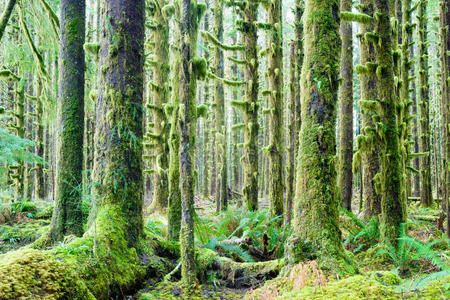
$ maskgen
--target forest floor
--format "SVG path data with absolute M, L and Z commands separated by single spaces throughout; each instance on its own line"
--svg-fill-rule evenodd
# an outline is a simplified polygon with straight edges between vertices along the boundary
M 408 234 L 401 236 L 402 246 L 399 250 L 389 247 L 382 249 L 377 245 L 379 234 L 378 221 L 374 219 L 363 221 L 351 213 L 342 211 L 340 218 L 344 244 L 358 266 L 360 273 L 349 277 L 340 277 L 322 270 L 316 260 L 300 263 L 276 278 L 242 278 L 232 283 L 216 276 L 215 272 L 208 272 L 205 282 L 188 291 L 177 282 L 180 276 L 179 271 L 175 272 L 170 281 L 160 278 L 149 278 L 143 284 L 141 289 L 133 295 L 122 297 L 126 299 L 450 299 L 449 242 L 442 231 L 443 219 L 438 208 L 422 208 L 417 201 L 409 204 Z M 249 263 L 282 259 L 284 255 L 284 245 L 291 232 L 288 228 L 279 228 L 278 218 L 270 218 L 267 208 L 262 208 L 257 212 L 246 212 L 231 202 L 229 211 L 215 214 L 215 205 L 211 199 L 196 198 L 197 213 L 195 233 L 197 247 L 212 250 L 237 262 Z M 22 203 L 11 206 L 4 205 L 0 207 L 0 254 L 25 246 L 38 238 L 47 229 L 50 222 L 52 207 L 43 202 L 33 203 Z M 167 232 L 167 222 L 164 215 L 154 214 L 146 214 L 146 230 L 163 238 Z

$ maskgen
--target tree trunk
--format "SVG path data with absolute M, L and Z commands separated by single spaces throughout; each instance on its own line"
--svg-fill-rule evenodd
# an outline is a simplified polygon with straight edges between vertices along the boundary
M 377 126 L 377 131 L 384 142 L 381 145 L 381 189 L 382 199 L 381 236 L 381 242 L 390 244 L 396 246 L 400 231 L 400 224 L 406 222 L 406 202 L 403 196 L 405 195 L 403 159 L 400 149 L 401 146 L 398 132 L 398 120 L 397 109 L 399 106 L 399 101 L 394 84 L 394 77 L 395 55 L 392 55 L 393 45 L 397 43 L 397 37 L 392 35 L 392 29 L 390 21 L 389 8 L 388 0 L 375 0 L 375 30 L 377 37 L 375 42 L 377 70 L 377 83 L 380 112 L 380 120 L 382 127 Z
M 216 178 L 216 192 L 215 196 L 216 202 L 216 212 L 227 210 L 228 200 L 228 192 L 227 159 L 228 161 L 227 153 L 228 149 L 227 144 L 227 137 L 226 110 L 223 85 L 221 81 L 215 79 L 214 84 L 215 109 L 216 109 L 215 119 L 216 137 L 215 149 L 216 167 L 218 172 Z M 214 0 L 214 34 L 218 41 L 223 42 L 223 0 Z M 224 57 L 223 50 L 219 47 L 215 47 L 214 62 L 215 75 L 221 78 L 224 78 Z
M 247 62 L 245 66 L 245 81 L 246 83 L 244 93 L 243 120 L 245 125 L 244 130 L 244 184 L 243 193 L 248 211 L 253 211 L 258 209 L 258 175 L 259 171 L 258 164 L 258 135 L 259 131 L 258 114 L 258 102 L 259 80 L 258 70 L 259 66 L 259 62 L 257 46 L 257 30 L 256 25 L 258 13 L 258 3 L 251 1 L 244 1 L 242 11 L 243 19 L 239 29 L 242 33 L 245 47 L 244 60 Z
M 442 202 L 446 209 L 447 221 L 447 237 L 450 237 L 450 158 L 450 101 L 449 97 L 450 93 L 449 82 L 450 56 L 447 54 L 450 50 L 450 5 L 448 1 L 442 0 L 440 2 L 440 34 L 441 74 L 441 97 L 442 131 L 443 143 L 442 166 Z
M 364 214 L 366 217 L 377 216 L 381 213 L 381 195 L 377 192 L 375 176 L 380 172 L 380 146 L 375 142 L 374 145 L 365 151 L 362 156 L 362 162 L 363 166 L 362 175 L 362 183 L 364 203 Z M 376 77 L 374 73 L 365 72 L 360 75 L 361 101 L 369 101 L 377 98 L 377 86 Z M 367 63 L 375 63 L 375 49 L 373 44 L 367 38 L 361 38 L 361 65 L 366 66 Z M 374 126 L 373 116 L 374 112 L 361 108 L 362 128 L 369 128 Z M 372 0 L 362 0 L 361 12 L 373 17 L 374 9 Z M 365 37 L 368 32 L 371 32 L 375 29 L 372 23 L 363 24 L 361 26 L 361 35 Z
M 12 13 L 17 0 L 8 0 L 8 2 L 4 11 L 0 19 L 0 41 L 2 38 L 9 20 Z
M 59 126 L 59 135 L 56 186 L 56 196 L 50 235 L 52 241 L 61 241 L 65 235 L 72 234 L 80 236 L 83 231 L 81 204 L 81 192 L 83 161 L 84 107 L 84 75 L 85 57 L 83 48 L 85 39 L 85 1 L 66 0 L 61 2 L 60 42 L 59 102 L 58 112 Z
M 420 117 L 419 121 L 420 127 L 420 152 L 428 154 L 421 157 L 420 162 L 421 187 L 420 192 L 421 202 L 423 206 L 428 207 L 432 205 L 433 200 L 432 196 L 431 175 L 431 156 L 430 133 L 430 125 L 429 106 L 430 108 L 429 93 L 428 50 L 427 33 L 427 7 L 428 1 L 422 0 L 418 7 L 418 35 L 419 39 L 418 43 L 419 53 L 418 57 L 419 64 L 418 81 L 419 89 L 419 107 Z
M 192 63 L 195 44 L 193 42 L 193 38 L 192 33 L 195 21 L 197 6 L 196 0 L 182 0 L 181 4 L 180 37 L 181 41 L 180 48 L 180 71 L 179 75 L 180 81 L 179 95 L 180 99 L 179 117 L 180 137 L 180 147 L 179 151 L 180 167 L 181 213 L 180 243 L 182 279 L 189 285 L 194 284 L 196 277 L 196 266 L 194 252 L 194 186 L 192 165 L 193 161 L 195 130 L 195 103 L 196 85 L 194 76 Z
M 338 187 L 340 190 L 340 197 L 341 205 L 346 209 L 351 211 L 353 173 L 352 172 L 353 148 L 353 57 L 352 24 L 349 22 L 341 22 L 340 29 L 342 44 L 341 54 L 340 73 L 341 79 L 339 91 L 340 110 L 339 115 L 340 122 L 339 127 L 340 132 L 339 136 L 338 171 Z M 351 0 L 341 0 L 340 6 L 341 11 L 351 11 Z
M 269 85 L 270 93 L 268 97 L 270 113 L 269 114 L 269 144 L 268 148 L 269 158 L 269 171 L 270 169 L 269 186 L 270 210 L 272 217 L 279 216 L 283 217 L 283 207 L 285 186 L 284 177 L 284 161 L 283 154 L 285 153 L 284 134 L 284 117 L 283 68 L 283 52 L 282 11 L 282 0 L 270 2 L 267 8 L 269 23 L 272 29 L 268 31 L 270 46 L 268 52 L 269 61 L 268 63 Z
M 147 106 L 153 113 L 153 132 L 147 133 L 146 138 L 152 142 L 154 154 L 154 185 L 153 198 L 151 206 L 152 211 L 164 212 L 168 204 L 168 178 L 167 173 L 169 161 L 169 149 L 167 141 L 169 134 L 170 127 L 165 108 L 168 103 L 169 93 L 169 86 L 168 82 L 170 69 L 169 54 L 169 16 L 165 16 L 162 9 L 169 1 L 159 1 L 158 5 L 154 3 L 151 7 L 152 19 L 155 25 L 153 32 L 153 40 L 154 44 L 153 51 L 153 82 L 150 84 L 153 98 L 153 104 L 147 104 Z
M 337 273 L 355 272 L 354 268 L 343 247 L 341 237 L 341 232 L 338 225 L 339 204 L 336 192 L 336 170 L 335 166 L 336 142 L 336 112 L 339 75 L 339 58 L 341 42 L 339 36 L 339 1 L 329 1 L 311 0 L 306 2 L 304 19 L 305 45 L 305 55 L 301 78 L 302 104 L 302 124 L 300 133 L 299 150 L 296 181 L 297 185 L 294 206 L 294 217 L 293 224 L 294 232 L 289 241 L 288 248 L 288 259 L 290 264 L 296 263 L 302 258 L 310 259 L 317 256 L 323 267 Z

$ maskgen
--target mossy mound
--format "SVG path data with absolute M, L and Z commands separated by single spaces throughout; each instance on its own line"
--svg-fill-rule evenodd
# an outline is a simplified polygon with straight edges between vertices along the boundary
M 5 225 L 0 225 L 0 253 L 4 253 L 11 250 L 16 249 L 33 242 L 39 238 L 42 234 L 46 232 L 50 221 L 48 220 L 39 220 L 37 221 L 32 221 L 25 223 L 18 223 L 13 226 Z
M 203 285 L 197 284 L 192 287 L 188 289 L 185 285 L 179 282 L 172 282 L 164 281 L 155 285 L 155 286 L 146 288 L 146 292 L 141 294 L 139 298 L 141 300 L 150 300 L 163 299 L 167 300 L 184 299 L 188 300 L 213 299 L 219 299 L 223 300 L 230 299 L 240 299 L 240 296 L 228 290 L 219 290 L 211 285 Z
M 95 299 L 89 291 L 84 283 L 73 270 L 71 266 L 45 253 L 31 249 L 22 249 L 4 255 L 0 255 L 0 299 L 76 299 Z

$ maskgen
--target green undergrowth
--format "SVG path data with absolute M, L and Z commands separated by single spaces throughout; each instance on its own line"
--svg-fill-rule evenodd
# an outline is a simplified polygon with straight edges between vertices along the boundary
M 12 226 L 10 225 L 0 225 L 0 254 L 15 249 L 19 248 L 36 240 L 46 231 L 50 222 L 49 220 L 32 220 L 28 222 L 19 223 Z
M 450 275 L 448 271 L 431 274 L 427 276 L 415 277 L 409 279 L 403 280 L 394 272 L 388 271 L 371 271 L 341 279 L 338 279 L 325 273 L 317 267 L 317 262 L 313 261 L 312 262 L 300 263 L 284 276 L 266 282 L 264 286 L 251 292 L 246 295 L 245 299 L 340 299 L 447 299 L 450 295 Z

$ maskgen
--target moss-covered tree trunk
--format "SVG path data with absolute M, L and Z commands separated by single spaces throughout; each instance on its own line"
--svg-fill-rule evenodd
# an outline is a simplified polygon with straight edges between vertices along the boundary
M 295 177 L 298 151 L 299 147 L 299 135 L 301 124 L 301 103 L 300 99 L 301 93 L 300 79 L 303 61 L 303 25 L 302 18 L 304 11 L 304 0 L 296 0 L 294 14 L 295 18 L 294 25 L 294 48 L 293 59 L 291 62 L 291 76 L 293 76 L 291 90 L 295 94 L 291 94 L 290 117 L 290 145 L 287 166 L 287 185 L 285 211 L 285 223 L 290 223 L 292 215 L 292 204 L 295 194 Z
M 296 103 L 295 102 L 297 93 L 300 93 L 296 89 L 297 85 L 296 82 L 298 79 L 296 75 L 296 67 L 295 63 L 296 51 L 295 42 L 291 42 L 290 53 L 290 75 L 289 73 L 290 82 L 289 87 L 290 91 L 289 98 L 289 123 L 288 127 L 289 135 L 289 146 L 286 165 L 286 201 L 284 207 L 284 220 L 285 224 L 291 224 L 292 208 L 294 193 L 294 185 L 295 163 L 295 151 L 294 151 L 296 135 L 295 125 L 295 121 L 296 117 L 295 110 Z
M 339 142 L 338 165 L 338 187 L 340 190 L 340 197 L 341 205 L 346 209 L 351 211 L 353 171 L 352 173 L 353 147 L 353 55 L 352 24 L 349 22 L 341 22 L 340 27 L 340 31 L 342 43 L 340 69 L 340 74 L 341 78 L 339 92 L 339 99 L 340 103 L 339 108 Z M 351 11 L 352 5 L 352 1 L 348 0 L 340 0 L 340 7 L 341 11 Z
M 196 268 L 194 252 L 194 185 L 192 165 L 193 161 L 195 134 L 195 96 L 196 92 L 195 87 L 195 76 L 193 73 L 193 53 L 195 53 L 192 33 L 195 21 L 193 12 L 197 10 L 196 0 L 181 0 L 180 35 L 181 42 L 180 44 L 180 74 L 179 91 L 180 105 L 179 112 L 180 146 L 179 152 L 180 166 L 181 213 L 180 243 L 182 279 L 189 285 L 193 284 L 196 279 Z
M 363 167 L 362 174 L 362 178 L 364 205 L 364 214 L 366 217 L 377 216 L 381 213 L 381 195 L 377 193 L 375 176 L 380 172 L 380 148 L 378 144 L 374 143 L 373 147 L 369 147 L 362 155 L 362 161 Z M 375 62 L 375 52 L 374 45 L 370 42 L 366 36 L 367 33 L 373 32 L 374 26 L 372 22 L 361 24 L 361 28 L 360 49 L 361 53 L 360 57 L 362 67 Z M 360 80 L 361 100 L 366 101 L 375 100 L 377 97 L 377 84 L 375 74 L 368 72 L 364 72 L 360 74 Z M 361 118 L 363 128 L 370 128 L 374 126 L 373 116 L 375 112 L 362 108 Z M 373 0 L 361 0 L 360 12 L 372 17 L 374 12 Z
M 245 73 L 244 80 L 246 83 L 244 91 L 244 100 L 242 106 L 244 129 L 244 155 L 243 159 L 244 165 L 244 182 L 243 193 L 245 200 L 247 209 L 252 211 L 258 209 L 258 167 L 259 163 L 258 158 L 258 135 L 259 131 L 258 114 L 259 105 L 258 102 L 259 80 L 258 67 L 259 69 L 259 61 L 257 45 L 257 29 L 256 25 L 258 13 L 258 1 L 245 1 L 242 5 L 241 9 L 243 18 L 239 23 L 239 29 L 243 35 L 244 47 Z
M 60 13 L 60 52 L 59 57 L 60 61 L 59 82 L 58 120 L 59 124 L 58 153 L 56 180 L 55 203 L 50 234 L 53 241 L 62 240 L 67 234 L 82 235 L 83 229 L 81 207 L 81 190 L 83 163 L 84 104 L 84 74 L 85 58 L 83 46 L 85 39 L 85 1 L 66 0 L 61 2 Z
M 270 93 L 268 97 L 269 103 L 269 144 L 268 148 L 270 177 L 269 178 L 269 187 L 270 211 L 272 216 L 283 216 L 284 193 L 285 189 L 284 172 L 284 154 L 285 150 L 284 137 L 284 117 L 283 68 L 283 59 L 282 0 L 269 2 L 267 6 L 268 20 L 271 27 L 268 33 L 270 44 L 268 51 L 268 64 L 269 85 Z
M 210 195 L 210 175 L 211 177 L 210 163 L 211 157 L 210 148 L 212 144 L 210 140 L 211 132 L 211 127 L 212 117 L 208 110 L 208 112 L 204 119 L 203 142 L 203 181 L 201 185 L 202 187 L 202 194 L 204 198 L 208 198 Z M 208 107 L 210 107 L 210 82 L 209 78 L 205 78 L 204 87 L 204 104 Z M 206 6 L 206 10 L 204 20 L 204 30 L 209 32 L 210 26 L 210 0 L 205 1 Z M 209 62 L 210 58 L 209 43 L 207 39 L 204 39 L 204 46 L 206 49 L 204 52 L 204 59 Z
M 443 165 L 442 174 L 442 199 L 444 206 L 445 204 L 447 219 L 447 237 L 450 237 L 450 211 L 450 98 L 450 84 L 449 80 L 450 58 L 448 54 L 450 50 L 450 5 L 449 1 L 441 0 L 440 3 L 440 42 L 441 64 L 441 100 L 442 134 L 443 140 L 442 167 Z
M 5 31 L 7 25 L 12 13 L 17 0 L 8 0 L 8 2 L 2 15 L 0 18 L 0 40 L 1 40 Z
M 178 22 L 175 22 L 174 31 L 174 41 L 175 47 L 171 47 L 172 51 L 172 81 L 172 101 L 171 106 L 173 107 L 171 117 L 171 123 L 169 143 L 169 200 L 168 223 L 168 238 L 171 240 L 179 240 L 179 236 L 181 224 L 181 196 L 179 182 L 180 184 L 180 168 L 179 159 L 180 137 L 178 125 L 180 98 L 179 92 L 180 86 L 180 81 L 179 74 L 180 70 L 179 66 L 180 62 L 180 48 L 181 40 L 180 27 Z M 179 1 L 174 1 L 174 18 L 179 21 L 180 18 L 180 5 Z
M 377 76 L 378 102 L 380 113 L 380 123 L 376 123 L 376 130 L 382 140 L 381 149 L 381 176 L 380 181 L 382 198 L 381 237 L 381 242 L 397 245 L 397 239 L 400 233 L 400 224 L 406 221 L 406 202 L 403 198 L 405 191 L 404 183 L 403 160 L 401 152 L 401 146 L 399 138 L 398 117 L 397 113 L 399 106 L 399 99 L 394 87 L 394 66 L 393 43 L 397 42 L 392 33 L 389 11 L 389 5 L 388 0 L 375 0 L 375 34 L 371 36 L 375 46 L 377 68 L 376 72 Z
M 342 245 L 341 234 L 338 223 L 339 203 L 336 187 L 336 170 L 335 166 L 336 140 L 336 134 L 335 129 L 339 79 L 339 58 L 341 47 L 341 43 L 339 35 L 339 1 L 329 1 L 311 0 L 306 2 L 304 19 L 305 45 L 305 56 L 301 75 L 302 122 L 300 136 L 295 195 L 293 224 L 294 232 L 289 242 L 289 249 L 288 258 L 290 263 L 296 263 L 302 258 L 311 258 L 315 256 L 319 259 L 321 266 L 337 273 L 354 272 L 352 265 L 348 258 Z
M 420 158 L 420 177 L 421 187 L 420 192 L 421 202 L 423 206 L 428 207 L 432 205 L 433 200 L 432 196 L 431 175 L 431 156 L 430 133 L 430 114 L 429 109 L 430 105 L 429 88 L 428 46 L 427 35 L 428 34 L 427 25 L 428 20 L 427 13 L 427 7 L 428 1 L 422 0 L 421 1 L 418 7 L 418 47 L 419 51 L 418 56 L 418 74 L 419 96 L 419 109 L 420 117 L 419 121 L 420 127 L 420 135 L 419 139 L 420 143 L 420 152 L 427 153 Z
M 216 208 L 217 212 L 226 210 L 228 203 L 228 179 L 227 172 L 228 162 L 227 164 L 228 157 L 227 153 L 228 149 L 227 142 L 227 127 L 225 122 L 226 118 L 226 109 L 223 83 L 218 80 L 214 80 L 215 112 L 215 122 L 216 134 L 215 153 L 217 173 L 216 178 L 216 192 L 215 196 L 216 202 Z M 214 35 L 219 42 L 223 42 L 223 35 L 224 31 L 223 20 L 223 0 L 214 0 Z M 223 50 L 219 47 L 215 47 L 214 58 L 214 67 L 216 76 L 223 78 L 224 76 L 224 55 Z
M 165 15 L 163 9 L 168 3 L 168 1 L 153 2 L 149 8 L 152 14 L 153 28 L 152 32 L 154 45 L 153 50 L 153 58 L 152 62 L 153 68 L 153 81 L 150 85 L 152 93 L 153 104 L 147 104 L 147 106 L 153 113 L 153 132 L 147 133 L 146 137 L 154 143 L 153 152 L 154 158 L 154 185 L 153 198 L 150 210 L 162 212 L 166 210 L 168 203 L 168 178 L 169 152 L 168 140 L 170 127 L 166 113 L 166 108 L 169 98 L 169 75 L 170 71 L 169 56 L 169 15 Z
M 101 17 L 102 31 L 100 41 L 100 60 L 95 139 L 95 155 L 93 175 L 94 189 L 94 209 L 91 213 L 91 220 L 96 224 L 91 224 L 91 228 L 101 221 L 98 215 L 117 213 L 115 222 L 124 228 L 124 235 L 129 247 L 136 247 L 139 239 L 143 233 L 143 179 L 142 174 L 143 96 L 144 14 L 144 0 L 133 1 L 119 0 L 101 0 Z
M 419 121 L 417 116 L 418 112 L 417 93 L 415 80 L 412 80 L 410 84 L 411 84 L 411 100 L 413 101 L 412 106 L 412 111 L 411 111 L 413 119 L 412 129 L 411 134 L 414 141 L 413 149 L 414 149 L 413 153 L 419 153 L 420 149 L 419 148 Z M 412 191 L 412 196 L 416 197 L 420 195 L 420 178 L 419 174 L 413 174 Z M 413 60 L 415 57 L 415 52 L 413 40 L 413 36 L 411 33 L 410 40 L 410 60 Z M 413 159 L 413 169 L 419 170 L 420 159 L 421 158 L 417 157 Z M 413 62 L 410 67 L 411 67 L 411 75 L 415 77 L 415 65 Z
M 36 135 L 35 139 L 36 141 L 35 154 L 43 158 L 44 156 L 44 136 L 43 111 L 42 80 L 39 76 L 35 82 L 36 112 Z M 35 174 L 35 180 L 34 199 L 44 199 L 44 179 L 43 164 L 37 164 Z

